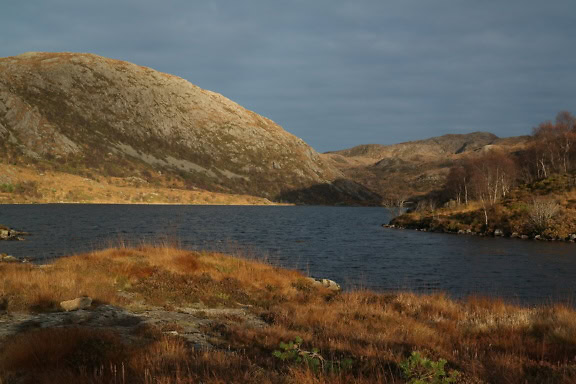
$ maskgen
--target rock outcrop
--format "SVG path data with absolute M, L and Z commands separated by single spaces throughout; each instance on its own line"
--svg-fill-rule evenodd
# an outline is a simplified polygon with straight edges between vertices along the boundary
M 28 233 L 19 231 L 0 225 L 0 240 L 10 240 L 15 241 L 13 240 L 19 241 L 24 240 L 21 236 L 29 235 Z

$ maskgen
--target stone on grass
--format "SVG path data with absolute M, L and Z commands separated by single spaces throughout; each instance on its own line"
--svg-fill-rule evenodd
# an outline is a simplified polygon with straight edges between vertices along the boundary
M 85 296 L 82 297 L 76 298 L 72 300 L 64 301 L 63 300 L 60 304 L 61 308 L 68 312 L 83 309 L 89 308 L 91 306 L 92 302 L 92 298 Z
M 313 286 L 326 288 L 332 291 L 336 292 L 341 290 L 341 289 L 340 285 L 332 280 L 326 279 L 316 279 L 312 277 L 308 277 L 305 279 L 312 283 Z

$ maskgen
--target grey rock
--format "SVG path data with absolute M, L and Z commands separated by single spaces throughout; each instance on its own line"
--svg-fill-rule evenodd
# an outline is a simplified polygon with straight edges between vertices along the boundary
M 326 288 L 332 291 L 336 292 L 341 291 L 341 289 L 340 285 L 332 280 L 326 279 L 316 279 L 312 277 L 307 277 L 306 280 L 312 283 L 313 286 Z
M 89 308 L 91 306 L 92 302 L 92 298 L 85 296 L 84 297 L 74 298 L 76 299 L 60 302 L 60 304 L 61 308 L 65 310 L 66 312 Z
M 19 231 L 9 228 L 1 226 L 0 227 L 0 240 L 6 240 L 19 241 L 24 240 L 21 236 L 25 235 L 29 235 L 28 233 Z
M 260 317 L 243 308 L 179 308 L 169 311 L 159 307 L 145 306 L 138 310 L 134 311 L 110 305 L 100 305 L 89 310 L 79 310 L 71 312 L 54 312 L 34 314 L 26 313 L 0 313 L 0 339 L 28 330 L 41 328 L 84 327 L 92 329 L 106 329 L 120 335 L 125 341 L 141 344 L 137 330 L 150 325 L 166 334 L 183 338 L 196 350 L 202 351 L 213 349 L 212 340 L 216 335 L 206 333 L 205 329 L 209 328 L 214 325 L 225 324 L 232 318 L 237 322 L 241 322 L 246 328 L 260 328 L 268 326 Z
M 513 232 L 510 236 L 512 238 L 519 238 L 520 236 L 517 232 Z
M 502 230 L 500 229 L 496 229 L 494 232 L 494 236 L 504 236 L 504 234 Z
M 4 254 L 0 254 L 0 262 L 18 263 L 22 261 L 13 256 Z

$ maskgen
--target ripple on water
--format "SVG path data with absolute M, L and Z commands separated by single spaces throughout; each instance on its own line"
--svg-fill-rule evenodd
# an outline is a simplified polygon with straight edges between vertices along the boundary
M 441 290 L 457 297 L 469 295 L 497 295 L 525 303 L 573 300 L 576 290 L 576 244 L 535 242 L 384 229 L 380 225 L 389 219 L 387 210 L 379 208 L 333 207 L 242 207 L 196 206 L 74 205 L 0 205 L 0 223 L 33 233 L 25 242 L 0 242 L 0 252 L 36 259 L 52 258 L 72 253 L 107 247 L 121 242 L 139 244 L 143 241 L 177 241 L 186 248 L 225 251 L 241 249 L 250 254 L 263 256 L 282 265 L 309 271 L 311 275 L 338 280 L 345 288 L 358 287 L 385 291 L 403 289 L 425 292 Z

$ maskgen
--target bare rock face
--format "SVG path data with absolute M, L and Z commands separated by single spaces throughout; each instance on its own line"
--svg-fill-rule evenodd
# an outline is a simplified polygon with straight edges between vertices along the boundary
M 327 184 L 342 177 L 342 173 L 300 139 L 287 132 L 274 122 L 242 107 L 219 94 L 202 89 L 181 78 L 129 63 L 89 54 L 63 53 L 29 53 L 0 59 L 0 149 L 15 156 L 22 156 L 99 171 L 108 171 L 138 178 L 145 172 L 157 171 L 182 176 L 194 187 L 223 192 L 244 193 L 276 199 L 283 192 Z

